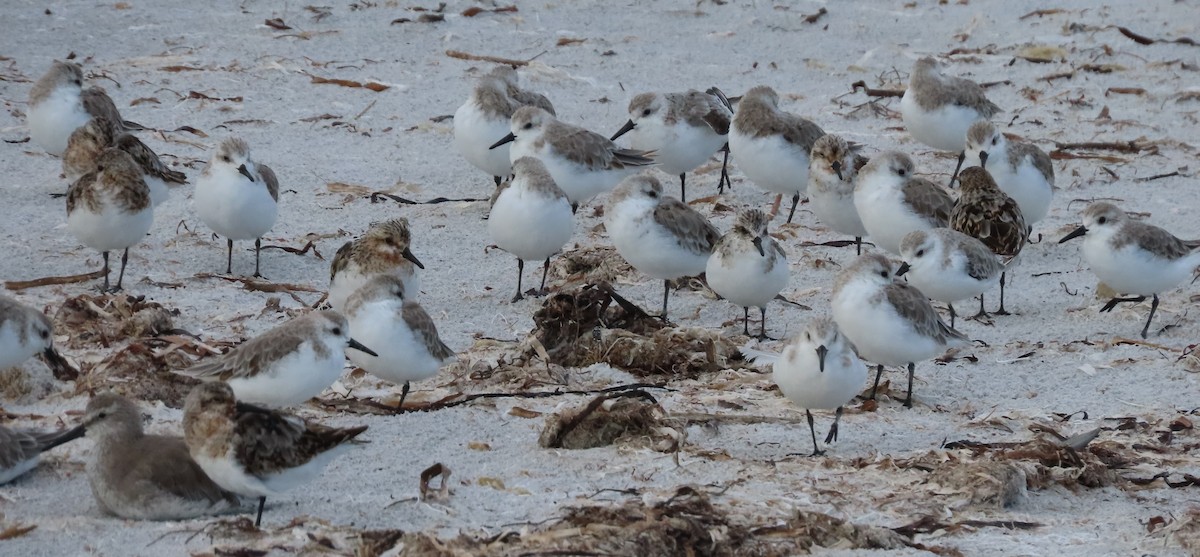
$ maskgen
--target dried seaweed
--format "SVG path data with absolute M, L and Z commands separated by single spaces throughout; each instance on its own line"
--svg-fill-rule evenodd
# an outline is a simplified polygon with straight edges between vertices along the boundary
M 94 347 L 98 346 L 107 347 L 119 342 L 133 338 L 154 336 L 174 330 L 173 317 L 178 314 L 178 310 L 170 310 L 155 302 L 146 301 L 144 297 L 135 297 L 123 294 L 113 295 L 94 295 L 84 294 L 67 299 L 53 317 L 55 329 L 58 333 L 68 335 L 68 340 L 63 344 L 72 348 Z
M 170 408 L 182 408 L 185 397 L 199 381 L 173 373 L 172 369 L 184 369 L 194 362 L 180 350 L 157 352 L 146 343 L 135 342 L 114 353 L 90 368 L 85 364 L 84 373 L 76 385 L 75 395 L 94 392 L 110 391 L 135 400 L 160 401 Z
M 650 394 L 641 390 L 630 390 L 598 396 L 585 405 L 568 409 L 547 418 L 538 444 L 545 448 L 587 449 L 611 445 L 618 443 L 649 443 L 653 449 L 663 452 L 672 452 L 678 450 L 685 433 L 682 428 L 677 429 L 669 425 L 666 412 Z

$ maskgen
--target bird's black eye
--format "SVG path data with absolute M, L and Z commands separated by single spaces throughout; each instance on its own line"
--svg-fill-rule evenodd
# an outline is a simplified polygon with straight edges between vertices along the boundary
M 231 162 L 231 160 L 229 156 L 223 156 L 225 155 L 221 156 L 221 160 L 225 162 Z
M 1107 217 L 1101 216 L 1103 217 L 1099 217 L 1097 221 L 1099 225 L 1100 224 L 1105 224 L 1107 221 Z
M 901 168 L 897 170 L 898 175 L 901 176 L 905 176 L 907 172 L 907 170 L 903 168 Z
M 882 278 L 888 278 L 889 274 L 890 273 L 886 270 L 884 270 L 879 273 Z
M 993 137 L 992 141 L 992 145 L 997 145 L 998 143 L 998 137 Z
M 923 249 L 916 251 L 916 255 L 917 257 L 921 257 L 924 255 L 924 251 Z
M 642 115 L 645 116 L 649 116 L 652 112 L 652 110 L 648 108 L 644 110 L 643 109 Z
M 811 335 L 810 333 L 806 331 L 805 334 L 805 338 L 807 341 L 811 341 L 812 339 Z
M 647 194 L 648 196 L 652 198 L 656 198 L 658 197 L 658 193 L 654 190 L 650 190 Z
M 342 331 L 340 327 L 335 327 L 330 331 L 335 335 L 341 335 Z
M 50 335 L 50 334 L 48 330 L 43 330 L 39 332 L 41 339 L 48 339 Z
M 100 412 L 99 414 L 98 412 L 97 418 L 102 419 L 107 417 L 109 413 L 105 412 Z
M 530 121 L 529 123 L 524 124 L 523 129 L 531 129 L 533 125 Z
M 81 86 L 82 84 L 81 80 L 76 79 L 75 81 L 74 79 L 74 84 L 78 86 Z

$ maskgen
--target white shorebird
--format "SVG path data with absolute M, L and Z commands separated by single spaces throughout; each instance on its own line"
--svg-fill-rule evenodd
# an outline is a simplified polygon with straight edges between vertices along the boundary
M 489 150 L 490 145 L 510 131 L 511 116 L 520 106 L 536 106 L 553 115 L 555 111 L 549 100 L 543 95 L 520 89 L 517 71 L 509 66 L 498 66 L 479 78 L 466 102 L 458 108 L 454 116 L 454 141 L 459 151 L 473 166 L 492 175 L 497 187 L 511 172 L 510 148 L 506 146 Z
M 979 317 L 986 315 L 983 308 L 982 294 L 996 285 L 1005 269 L 1004 263 L 980 240 L 949 228 L 940 228 L 931 230 L 910 232 L 902 241 L 900 252 L 905 261 L 896 272 L 897 276 L 906 276 L 910 283 L 931 299 L 947 303 L 951 319 L 950 326 L 954 328 L 956 313 L 952 304 L 957 301 L 981 295 Z
M 231 273 L 233 241 L 255 239 L 255 277 L 261 277 L 260 268 L 261 237 L 274 225 L 278 212 L 279 182 L 271 168 L 252 159 L 248 144 L 241 139 L 231 138 L 223 141 L 197 181 L 194 202 L 196 210 L 203 221 L 219 235 L 227 239 L 227 273 Z
M 372 355 L 377 353 L 351 337 L 347 318 L 335 311 L 315 311 L 293 319 L 241 344 L 220 356 L 211 358 L 177 373 L 207 381 L 221 381 L 229 383 L 239 400 L 276 407 L 290 406 L 304 402 L 318 395 L 341 376 L 345 363 L 345 350 L 349 348 Z
M 1116 292 L 1136 295 L 1128 298 L 1114 297 L 1101 308 L 1100 312 L 1110 312 L 1120 302 L 1138 303 L 1152 295 L 1151 309 L 1140 335 L 1145 339 L 1159 302 L 1158 294 L 1175 287 L 1187 279 L 1200 264 L 1200 241 L 1185 241 L 1156 226 L 1132 220 L 1121 209 L 1107 202 L 1098 202 L 1090 205 L 1083 211 L 1083 224 L 1061 239 L 1059 244 L 1083 235 L 1083 255 L 1093 273 Z
M 912 159 L 903 153 L 893 151 L 881 153 L 872 158 L 859 172 L 855 187 L 854 204 L 864 226 L 875 245 L 893 254 L 898 254 L 902 238 L 914 230 L 926 230 L 948 226 L 950 214 L 954 206 L 954 200 L 946 191 L 929 181 L 914 176 L 914 165 Z
M 768 86 L 757 86 L 745 93 L 739 103 L 730 127 L 729 144 L 731 152 L 744 174 L 760 188 L 773 193 L 792 196 L 792 204 L 787 221 L 791 222 L 800 199 L 808 186 L 809 156 L 815 142 L 826 133 L 816 124 L 796 115 L 780 110 L 778 94 Z
M 815 141 L 810 154 L 809 182 L 808 189 L 811 210 L 821 223 L 839 233 L 854 236 L 856 245 L 856 254 L 861 255 L 862 239 L 867 233 L 854 202 L 855 185 L 861 169 L 869 160 L 858 154 L 858 145 L 852 145 L 838 135 L 828 134 Z
M 761 319 L 760 338 L 766 339 L 765 325 L 766 305 L 778 295 L 787 284 L 791 272 L 783 248 L 768 233 L 769 217 L 762 211 L 755 209 L 744 209 L 738 213 L 733 228 L 716 243 L 708 260 L 705 273 L 708 284 L 717 294 L 744 309 L 744 334 L 748 335 L 749 307 L 759 307 Z
M 1054 175 L 1052 161 L 1048 154 L 1033 144 L 1021 142 L 1011 142 L 990 122 L 980 121 L 975 123 L 968 129 L 966 150 L 968 162 L 976 162 L 985 168 L 1003 191 L 1017 202 L 1027 225 L 1031 226 L 1042 220 L 1048 212 L 1053 197 Z
M 813 442 L 813 457 L 825 454 L 819 448 L 811 410 L 816 409 L 836 410 L 835 419 L 825 439 L 826 444 L 836 441 L 838 434 L 838 425 L 843 412 L 843 406 L 853 400 L 863 387 L 867 378 L 867 368 L 831 318 L 819 318 L 809 324 L 803 332 L 795 336 L 787 345 L 780 356 L 773 364 L 773 378 L 783 395 L 797 405 L 804 408 Z
M 541 160 L 557 185 L 564 191 L 574 207 L 612 189 L 619 181 L 644 167 L 654 165 L 653 153 L 639 150 L 620 148 L 608 138 L 582 128 L 561 122 L 552 114 L 538 107 L 526 106 L 518 109 L 513 113 L 508 134 L 491 145 L 492 150 L 511 142 L 510 155 L 512 162 L 526 156 Z
M 681 93 L 642 93 L 634 97 L 628 105 L 629 121 L 609 139 L 614 141 L 629 132 L 632 148 L 653 152 L 660 169 L 669 174 L 679 176 L 681 188 L 681 200 L 686 202 L 686 173 L 696 169 L 726 145 L 731 120 L 734 114 L 730 103 L 715 86 L 706 92 L 691 90 Z M 727 177 L 724 165 L 719 187 L 722 191 Z
M 570 239 L 574 229 L 574 217 L 571 204 L 566 195 L 557 185 L 540 160 L 532 157 L 522 157 L 513 163 L 513 177 L 509 184 L 500 191 L 491 209 L 488 221 L 488 232 L 493 242 L 501 249 L 516 256 L 518 261 L 517 290 L 511 302 L 522 300 L 522 276 L 525 260 L 544 260 L 542 280 L 539 292 L 544 292 L 551 257 L 560 251 Z
M 403 385 L 401 397 L 397 408 L 401 408 L 410 388 L 410 382 L 422 380 L 434 376 L 441 367 L 453 359 L 455 354 L 440 338 L 432 318 L 417 302 L 406 298 L 404 284 L 399 278 L 389 275 L 377 275 L 354 293 L 346 302 L 346 314 L 352 336 L 375 348 L 375 355 L 357 351 L 348 352 L 348 357 L 356 365 L 380 378 Z
M 989 119 L 1002 109 L 987 99 L 982 86 L 968 79 L 943 75 L 936 60 L 930 57 L 922 57 L 915 62 L 908 86 L 900 102 L 900 111 L 906 128 L 915 139 L 937 150 L 955 152 L 959 154 L 957 166 L 951 180 L 952 184 L 964 162 L 967 130 L 975 122 Z
M 54 347 L 52 322 L 45 314 L 35 308 L 23 304 L 13 299 L 0 295 L 0 370 L 6 369 L 20 365 L 32 356 L 40 354 L 57 378 L 73 378 L 79 374 L 64 357 Z
M 185 401 L 183 426 L 187 448 L 197 464 L 221 488 L 240 495 L 257 497 L 259 502 L 255 526 L 260 526 L 266 497 L 274 496 L 315 479 L 334 458 L 346 450 L 367 427 L 335 428 L 302 421 L 298 418 L 238 401 L 227 384 L 220 383 L 205 383 L 195 387 Z
M 139 124 L 123 120 L 112 100 L 102 88 L 94 87 L 83 89 L 83 74 L 80 65 L 67 61 L 54 61 L 49 69 L 31 88 L 27 112 L 31 140 L 52 155 L 59 156 L 65 151 L 71 134 L 94 117 L 105 117 L 115 124 L 120 131 L 132 131 L 144 128 Z
M 864 359 L 877 364 L 876 376 L 873 384 L 871 398 L 874 398 L 884 366 L 907 366 L 908 374 L 907 396 L 904 405 L 911 408 L 915 363 L 941 354 L 948 348 L 970 342 L 963 334 L 945 324 L 922 292 L 913 286 L 895 281 L 892 263 L 881 254 L 867 254 L 860 257 L 838 275 L 833 291 L 832 314 L 839 328 L 853 344 Z
M 153 207 L 148 186 L 144 182 L 141 169 L 128 154 L 115 148 L 109 148 L 101 153 L 94 169 L 77 180 L 68 189 L 66 201 L 67 215 L 67 229 L 83 244 L 102 253 L 104 264 L 104 291 L 109 291 L 109 251 L 123 250 L 118 280 L 113 290 L 121 290 L 130 247 L 143 240 L 153 224 Z
M 638 174 L 625 179 L 614 192 L 606 212 L 606 229 L 619 254 L 639 271 L 664 282 L 662 320 L 666 320 L 670 286 L 670 280 L 687 276 L 695 276 L 704 272 L 714 246 L 720 238 L 720 232 L 701 214 L 677 199 L 664 196 L 661 183 L 653 176 Z

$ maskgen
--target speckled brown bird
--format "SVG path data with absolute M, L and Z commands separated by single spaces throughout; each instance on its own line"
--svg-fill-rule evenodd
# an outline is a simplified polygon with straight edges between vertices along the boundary
M 971 167 L 963 170 L 959 177 L 961 195 L 950 215 L 950 228 L 979 239 L 996 254 L 1011 261 L 1017 257 L 1028 239 L 1029 229 L 1017 203 L 1000 189 L 988 172 L 983 167 Z M 1006 274 L 1002 272 L 1000 282 L 1000 306 L 996 314 L 1009 315 L 1004 306 L 1004 289 Z M 986 316 L 981 295 L 979 317 Z

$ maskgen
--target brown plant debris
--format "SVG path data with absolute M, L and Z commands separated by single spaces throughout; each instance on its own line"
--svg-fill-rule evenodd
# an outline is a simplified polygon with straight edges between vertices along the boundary
M 974 508 L 999 510 L 1013 506 L 1022 498 L 1026 490 L 1026 476 L 1024 470 L 1014 463 L 1000 460 L 994 461 L 961 462 L 956 460 L 949 460 L 931 472 L 926 481 L 934 495 L 938 495 L 938 500 L 949 507 L 967 506 Z
M 446 50 L 446 55 L 453 58 L 471 61 L 482 61 L 513 66 L 524 66 L 529 64 L 536 56 L 527 60 L 519 60 L 487 55 L 478 55 L 456 50 Z
M 552 259 L 551 264 L 551 275 L 569 284 L 613 282 L 620 277 L 627 276 L 633 273 L 633 268 L 616 251 L 613 246 L 588 246 L 572 250 Z
M 552 295 L 534 315 L 535 329 L 532 334 L 545 349 L 551 363 L 567 367 L 586 367 L 596 363 L 606 363 L 639 376 L 654 375 L 668 375 L 676 377 L 690 377 L 740 366 L 741 356 L 736 344 L 716 331 L 702 328 L 682 328 L 666 327 L 658 317 L 653 317 L 615 292 L 607 283 L 585 285 L 572 291 Z
M 667 425 L 667 413 L 650 394 L 641 390 L 632 390 L 600 395 L 583 406 L 565 410 L 561 413 L 548 416 L 538 444 L 545 448 L 586 449 L 612 445 L 619 442 L 628 443 L 649 443 L 652 448 L 661 452 L 672 452 L 678 450 L 684 432 Z
M 827 8 L 821 7 L 818 11 L 812 14 L 803 17 L 802 21 L 807 24 L 814 24 L 824 16 L 828 14 Z
M 861 88 L 866 95 L 873 97 L 903 97 L 905 90 L 899 90 L 875 89 L 866 85 L 865 81 L 861 80 L 851 83 L 852 92 L 856 92 Z
M 451 469 L 440 463 L 436 463 L 423 471 L 420 475 L 419 495 L 421 501 L 436 500 L 444 500 L 448 499 L 450 494 L 449 487 L 449 480 L 451 473 Z M 438 487 L 434 488 L 430 485 L 433 479 L 441 477 Z
M 271 18 L 264 21 L 265 25 L 273 29 L 280 30 L 289 30 L 293 28 L 289 26 L 280 18 Z
M 68 276 L 63 276 L 47 277 L 25 281 L 6 281 L 4 285 L 6 289 L 16 291 L 32 288 L 45 286 L 77 283 L 104 277 L 104 270 L 101 269 L 93 272 Z
M 176 374 L 170 370 L 188 368 L 194 361 L 182 350 L 155 351 L 148 342 L 134 342 L 110 355 L 94 366 L 84 365 L 84 373 L 76 385 L 75 395 L 108 391 L 136 400 L 159 401 L 171 408 L 182 408 L 185 397 L 198 380 Z
M 310 74 L 306 72 L 301 72 L 310 77 L 313 84 L 332 84 L 350 88 L 365 88 L 376 92 L 380 92 L 388 89 L 391 87 L 374 81 L 362 82 L 349 80 L 345 79 L 329 78 L 322 77 Z
M 245 290 L 272 293 L 286 293 L 299 303 L 307 305 L 304 301 L 297 296 L 294 292 L 306 292 L 321 293 L 319 289 L 307 285 L 284 283 L 276 283 L 252 278 L 217 275 L 209 273 L 201 273 L 194 276 L 198 279 L 220 279 L 229 282 L 237 282 L 242 284 Z
M 1163 42 L 1183 44 L 1193 46 L 1200 46 L 1196 41 L 1188 37 L 1184 37 L 1173 39 L 1155 39 L 1137 33 L 1125 27 L 1118 26 L 1117 28 L 1120 33 L 1130 39 L 1139 44 L 1146 45 Z
M 483 8 L 476 6 L 470 7 L 464 10 L 461 14 L 464 17 L 473 17 L 482 13 L 514 13 L 518 11 L 517 5 L 510 5 L 508 6 L 502 6 L 494 8 Z
M 111 295 L 94 295 L 84 294 L 66 300 L 53 317 L 55 332 L 69 336 L 64 345 L 72 348 L 93 347 L 107 347 L 124 340 L 141 337 L 156 336 L 173 330 L 173 317 L 178 314 L 178 310 L 169 310 L 160 304 L 124 294 Z

